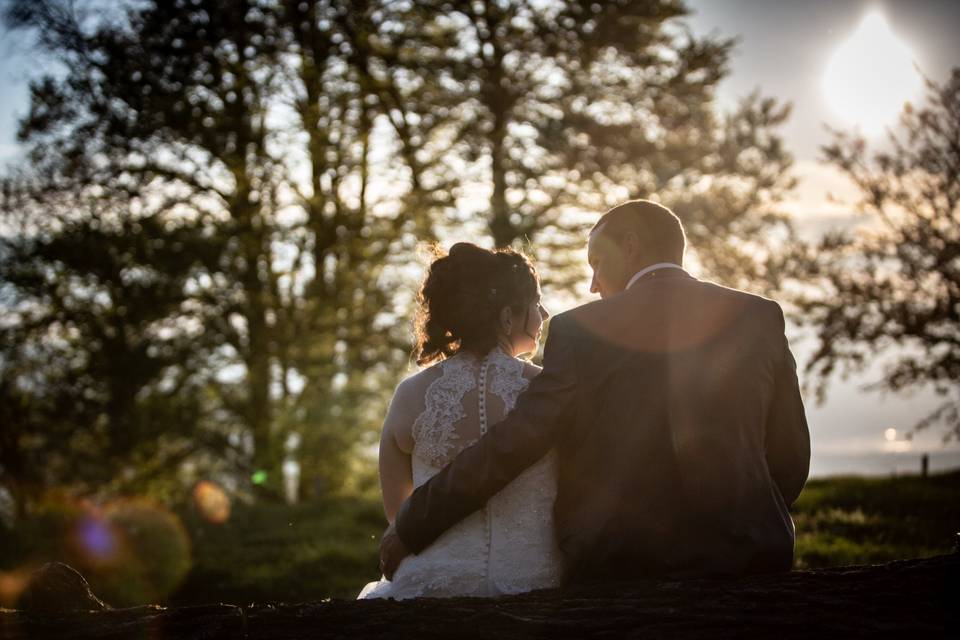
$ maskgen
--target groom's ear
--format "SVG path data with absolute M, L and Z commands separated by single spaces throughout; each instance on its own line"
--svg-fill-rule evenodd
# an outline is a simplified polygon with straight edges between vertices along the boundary
M 630 230 L 625 232 L 622 242 L 625 256 L 629 258 L 636 258 L 641 252 L 642 248 L 638 232 Z

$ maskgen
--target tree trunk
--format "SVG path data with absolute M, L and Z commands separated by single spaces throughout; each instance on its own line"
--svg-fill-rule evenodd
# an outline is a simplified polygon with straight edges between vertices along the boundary
M 272 470 L 275 463 L 271 431 L 272 425 L 272 417 L 270 391 L 270 344 L 266 319 L 266 291 L 259 274 L 258 255 L 251 251 L 243 280 L 246 297 L 246 316 L 249 341 L 246 355 L 248 402 L 247 422 L 253 434 L 254 444 L 253 465 L 258 470 Z
M 280 461 L 274 451 L 272 433 L 273 409 L 270 395 L 271 377 L 271 328 L 266 319 L 272 304 L 267 275 L 272 257 L 269 239 L 269 222 L 263 204 L 266 179 L 261 164 L 267 161 L 262 115 L 251 110 L 247 105 L 261 103 L 256 83 L 244 64 L 238 68 L 236 92 L 241 98 L 228 107 L 228 114 L 236 125 L 236 149 L 228 164 L 236 184 L 230 208 L 239 236 L 239 256 L 242 260 L 236 275 L 244 292 L 243 314 L 247 327 L 247 344 L 242 356 L 247 370 L 245 382 L 247 392 L 245 420 L 253 436 L 254 448 L 252 463 L 255 470 L 273 471 Z M 241 30 L 237 35 L 237 46 L 244 57 L 248 48 L 247 34 Z M 251 5 L 243 3 L 245 16 Z
M 494 118 L 494 129 L 491 136 L 491 165 L 493 188 L 491 199 L 491 210 L 490 231 L 494 241 L 494 245 L 498 248 L 508 247 L 515 238 L 515 232 L 511 220 L 506 195 L 507 186 L 506 177 L 506 115 L 502 113 L 497 113 Z

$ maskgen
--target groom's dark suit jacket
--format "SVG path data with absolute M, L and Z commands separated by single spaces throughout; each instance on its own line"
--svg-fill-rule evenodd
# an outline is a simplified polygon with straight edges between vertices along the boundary
M 809 472 L 809 437 L 794 362 L 785 337 L 783 312 L 774 301 L 698 280 L 677 269 L 661 269 L 645 276 L 626 291 L 556 316 L 550 324 L 542 372 L 519 398 L 512 413 L 409 497 L 395 520 L 399 537 L 415 553 L 425 548 L 451 526 L 480 507 L 522 471 L 555 447 L 560 458 L 555 523 L 568 581 L 617 578 L 740 574 L 790 569 L 793 557 L 794 529 L 788 509 L 799 495 Z

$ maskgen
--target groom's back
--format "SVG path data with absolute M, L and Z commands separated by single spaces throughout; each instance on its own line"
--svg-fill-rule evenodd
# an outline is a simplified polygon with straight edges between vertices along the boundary
M 622 293 L 564 314 L 561 320 L 576 333 L 577 400 L 575 412 L 559 446 L 561 461 L 556 515 L 560 542 L 570 564 L 568 572 L 573 579 L 644 575 L 733 574 L 790 568 L 793 550 L 793 528 L 787 510 L 805 481 L 809 456 L 809 442 L 792 360 L 783 335 L 783 317 L 778 305 L 763 298 L 696 280 L 679 271 L 662 271 Z

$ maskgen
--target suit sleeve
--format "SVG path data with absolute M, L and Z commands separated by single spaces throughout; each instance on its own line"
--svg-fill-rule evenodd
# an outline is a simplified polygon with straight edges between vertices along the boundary
M 493 426 L 477 443 L 465 449 L 440 472 L 414 491 L 401 507 L 396 520 L 397 535 L 412 552 L 418 553 L 427 547 L 446 530 L 482 506 L 495 494 L 528 467 L 543 457 L 558 439 L 560 429 L 573 406 L 576 381 L 571 333 L 565 316 L 559 315 L 552 320 L 544 353 L 543 369 L 519 397 L 513 411 L 502 421 Z
M 769 470 L 785 502 L 789 506 L 797 499 L 808 477 L 810 457 L 810 437 L 800 392 L 795 362 L 784 333 L 785 324 L 780 306 L 775 304 L 777 320 L 777 352 L 774 359 L 774 392 L 766 427 L 766 457 Z

